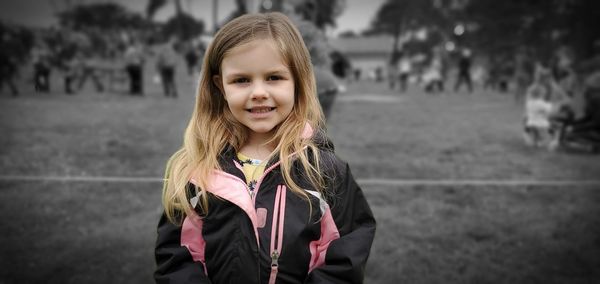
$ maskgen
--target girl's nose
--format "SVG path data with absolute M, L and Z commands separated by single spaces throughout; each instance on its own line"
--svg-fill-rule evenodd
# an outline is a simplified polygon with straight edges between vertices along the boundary
M 252 90 L 251 98 L 254 100 L 266 99 L 268 97 L 268 93 L 263 82 L 256 82 Z

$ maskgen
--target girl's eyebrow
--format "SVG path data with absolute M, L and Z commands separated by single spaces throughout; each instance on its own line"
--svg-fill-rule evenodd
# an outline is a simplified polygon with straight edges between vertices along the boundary
M 278 69 L 274 69 L 266 73 L 285 73 L 283 74 L 287 73 L 290 73 L 290 70 L 287 68 L 276 68 Z
M 239 72 L 235 72 L 233 73 L 225 74 L 224 76 L 225 78 L 240 77 L 247 76 L 247 73 Z
M 278 68 L 270 70 L 266 72 L 264 73 L 266 74 L 291 74 L 291 72 L 286 68 Z M 236 71 L 225 75 L 224 77 L 226 78 L 241 77 L 245 76 L 249 76 L 249 73 L 241 71 Z

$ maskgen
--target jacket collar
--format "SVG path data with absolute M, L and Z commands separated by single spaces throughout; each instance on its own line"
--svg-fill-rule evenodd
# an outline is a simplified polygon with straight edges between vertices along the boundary
M 306 139 L 312 139 L 314 143 L 316 143 L 317 147 L 323 150 L 333 151 L 334 149 L 333 143 L 330 140 L 326 135 L 325 132 L 320 130 L 316 131 L 313 128 L 309 123 L 306 123 L 303 130 L 301 134 L 301 138 Z M 240 162 L 237 157 L 237 154 L 234 148 L 229 144 L 223 151 L 219 157 L 219 163 L 224 171 L 232 173 L 237 171 L 237 167 L 231 162 L 234 161 Z M 274 156 L 267 164 L 267 167 L 275 163 L 279 160 L 278 156 Z
M 219 156 L 218 160 L 220 166 L 223 171 L 234 175 L 243 180 L 245 180 L 244 173 L 234 164 L 240 162 L 237 157 L 237 154 L 233 146 L 227 145 L 224 149 Z M 308 123 L 306 123 L 302 132 L 301 137 L 304 139 L 312 139 L 319 149 L 327 151 L 334 151 L 334 145 L 326 135 L 324 131 L 320 130 L 314 130 L 312 126 Z M 276 154 L 267 164 L 267 168 L 272 165 L 279 161 L 279 157 Z

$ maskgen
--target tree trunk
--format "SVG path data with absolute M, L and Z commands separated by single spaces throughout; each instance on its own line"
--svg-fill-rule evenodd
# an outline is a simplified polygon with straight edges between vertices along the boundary
M 218 0 L 213 0 L 212 7 L 212 11 L 213 29 L 213 33 L 217 33 L 216 32 L 218 28 Z
M 399 50 L 398 48 L 399 44 L 400 37 L 402 29 L 401 24 L 397 24 L 396 26 L 395 24 L 393 35 L 393 40 L 392 57 L 394 57 L 398 54 Z M 394 58 L 391 59 L 394 60 Z
M 184 32 L 182 22 L 182 17 L 181 19 L 182 13 L 181 0 L 174 0 L 176 15 L 177 27 L 180 40 L 182 38 L 184 38 Z

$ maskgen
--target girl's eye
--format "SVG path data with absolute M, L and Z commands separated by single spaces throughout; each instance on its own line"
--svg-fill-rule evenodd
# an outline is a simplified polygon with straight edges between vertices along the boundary
M 282 78 L 280 76 L 276 75 L 272 75 L 267 78 L 268 81 L 272 81 L 281 80 Z
M 237 84 L 248 83 L 249 81 L 249 79 L 245 78 L 237 78 L 233 80 L 233 83 Z

